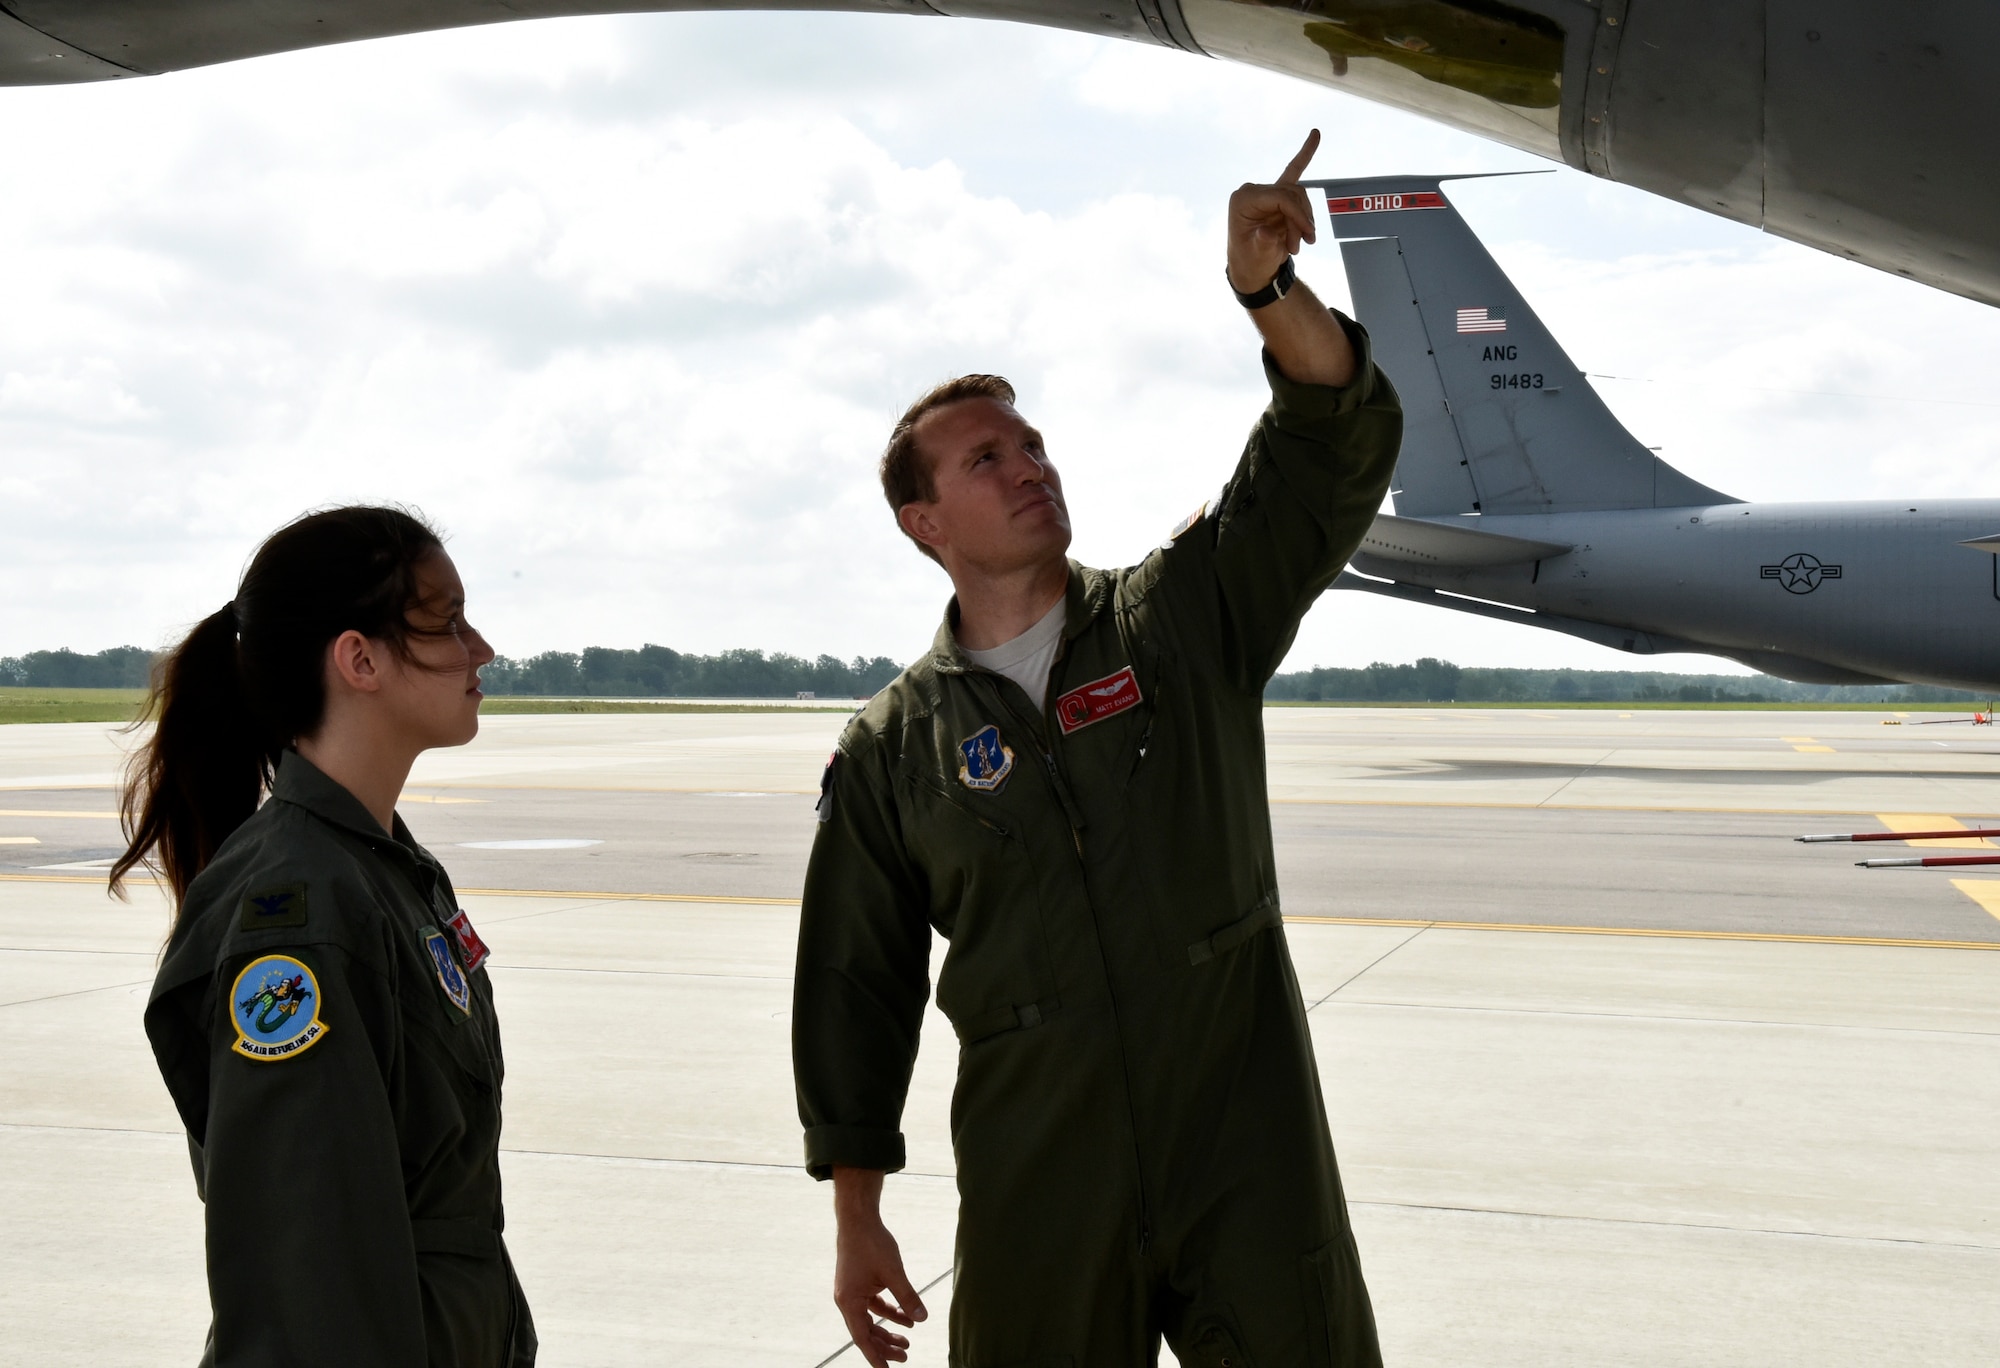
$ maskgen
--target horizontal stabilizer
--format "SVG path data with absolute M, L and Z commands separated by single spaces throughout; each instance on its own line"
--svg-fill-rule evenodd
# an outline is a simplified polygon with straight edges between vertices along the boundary
M 1358 547 L 1359 552 L 1383 560 L 1444 567 L 1488 567 L 1527 563 L 1566 554 L 1574 548 L 1569 544 L 1533 540 L 1453 525 L 1449 522 L 1412 519 L 1379 513 Z
M 1436 590 L 1423 586 L 1371 577 L 1343 570 L 1331 587 L 1446 608 L 1476 616 L 1545 628 L 1632 654 L 1693 653 L 1714 655 L 1733 660 L 1780 679 L 1809 684 L 1874 685 L 1900 682 L 1785 653 L 1727 648 L 1655 632 L 1590 621 Z
M 1351 571 L 1343 571 L 1335 580 L 1331 588 L 1358 591 L 1451 609 L 1472 615 L 1542 627 L 1630 653 L 1648 655 L 1665 652 L 1712 652 L 1712 648 L 1671 636 L 1585 620 L 1448 593 L 1413 584 L 1371 578 Z

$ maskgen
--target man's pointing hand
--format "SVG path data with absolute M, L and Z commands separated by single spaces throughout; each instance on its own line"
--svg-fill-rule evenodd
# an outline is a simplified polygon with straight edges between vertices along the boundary
M 1306 190 L 1298 183 L 1321 141 L 1318 130 L 1313 130 L 1274 184 L 1244 184 L 1231 195 L 1228 216 L 1228 277 L 1240 296 L 1254 296 L 1273 283 L 1283 265 L 1302 245 L 1316 240 L 1316 224 Z M 1288 292 L 1281 287 L 1261 301 L 1246 301 L 1251 321 L 1261 334 L 1272 359 L 1287 378 L 1303 383 L 1345 387 L 1355 378 L 1358 358 L 1348 334 L 1302 280 L 1294 280 Z
M 1228 268 L 1231 284 L 1242 293 L 1254 293 L 1270 283 L 1287 257 L 1296 253 L 1301 244 L 1316 241 L 1316 225 L 1306 190 L 1297 183 L 1320 145 L 1320 132 L 1312 129 L 1301 148 L 1273 184 L 1244 183 L 1231 195 L 1228 217 Z

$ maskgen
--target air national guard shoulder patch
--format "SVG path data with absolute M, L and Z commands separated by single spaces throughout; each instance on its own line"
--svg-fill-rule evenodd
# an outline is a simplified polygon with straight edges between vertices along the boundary
M 463 1014 L 470 1016 L 470 986 L 445 934 L 431 927 L 423 927 L 420 933 L 442 990 L 453 1005 Z
M 967 788 L 982 792 L 997 792 L 1011 773 L 1014 765 L 1014 753 L 1002 740 L 997 726 L 988 724 L 958 744 L 961 760 L 959 779 Z
M 229 995 L 231 1018 L 237 1037 L 231 1048 L 248 1059 L 267 1061 L 287 1059 L 300 1054 L 324 1037 L 329 1027 L 319 1018 L 319 991 L 314 973 L 301 959 L 288 955 L 268 955 L 253 960 L 237 975 Z
M 1142 699 L 1133 669 L 1129 665 L 1109 676 L 1085 684 L 1057 698 L 1055 709 L 1059 724 L 1066 735 L 1138 705 Z

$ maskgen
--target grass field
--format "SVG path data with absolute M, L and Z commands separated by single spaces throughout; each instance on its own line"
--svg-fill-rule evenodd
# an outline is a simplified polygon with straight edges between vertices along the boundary
M 1267 707 L 1302 708 L 1331 707 L 1335 708 L 1529 710 L 1696 711 L 1841 712 L 1874 713 L 1892 717 L 1903 714 L 1922 713 L 1969 714 L 1975 710 L 1986 713 L 1990 704 L 1881 702 L 1863 703 L 1837 702 L 1699 702 L 1644 700 L 1608 701 L 1474 701 L 1426 702 L 1329 700 L 1323 701 L 1269 700 Z
M 781 707 L 751 702 L 737 704 L 620 698 L 548 699 L 514 696 L 488 696 L 480 707 L 483 715 L 757 713 L 850 713 L 853 706 L 829 702 L 826 706 L 802 707 L 788 705 Z
M 1445 702 L 1275 701 L 1269 706 L 1424 709 L 1589 709 L 1628 712 L 1662 710 L 1806 711 L 1872 713 L 1888 716 L 1919 713 L 1968 714 L 1968 705 L 1944 703 L 1699 703 L 1666 701 L 1586 702 Z M 0 723 L 123 722 L 132 721 L 145 700 L 144 689 L 48 689 L 0 687 Z M 777 708 L 749 701 L 740 704 L 621 698 L 563 699 L 502 696 L 486 698 L 481 710 L 486 715 L 754 713 L 779 712 L 850 713 L 854 705 L 829 700 L 825 706 Z
M 136 716 L 146 697 L 146 691 L 141 689 L 56 689 L 0 687 L 0 724 L 44 722 L 127 722 Z

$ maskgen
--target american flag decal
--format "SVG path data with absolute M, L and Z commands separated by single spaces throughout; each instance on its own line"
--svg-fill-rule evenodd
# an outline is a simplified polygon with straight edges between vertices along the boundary
M 1462 307 L 1456 310 L 1456 332 L 1462 334 L 1504 332 L 1507 328 L 1503 310 L 1486 307 Z

